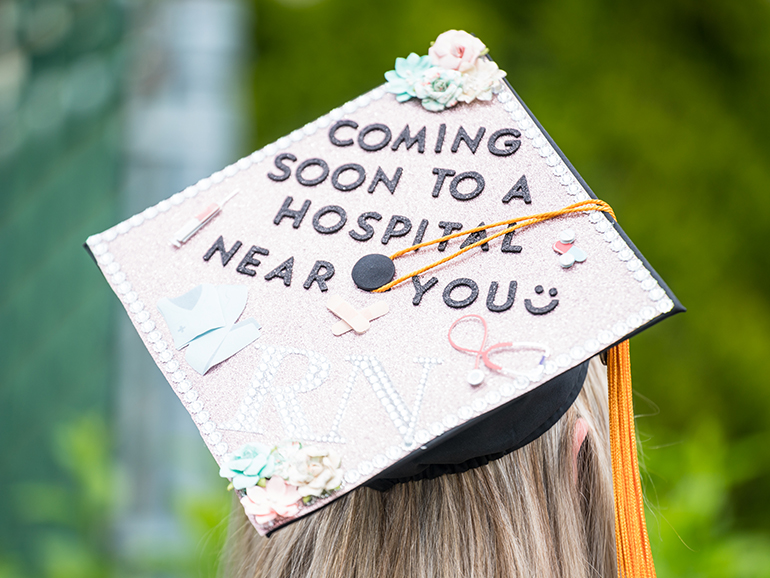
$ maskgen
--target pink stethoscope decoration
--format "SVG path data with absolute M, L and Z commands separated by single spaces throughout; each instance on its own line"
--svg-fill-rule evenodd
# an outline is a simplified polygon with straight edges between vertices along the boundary
M 459 318 L 450 327 L 448 333 L 448 339 L 451 346 L 458 351 L 475 355 L 474 368 L 468 373 L 467 378 L 469 384 L 475 387 L 481 384 L 485 377 L 484 372 L 479 366 L 481 361 L 489 370 L 508 376 L 514 377 L 523 376 L 532 381 L 537 381 L 543 376 L 545 359 L 550 355 L 549 349 L 542 344 L 525 342 L 516 343 L 512 342 L 500 342 L 485 348 L 488 335 L 487 323 L 482 316 L 474 314 L 470 314 Z M 513 349 L 536 350 L 542 351 L 542 355 L 536 367 L 527 371 L 517 371 L 508 369 L 490 360 L 490 355 L 504 349 Z M 467 348 L 459 345 L 452 339 L 452 332 L 458 324 L 469 319 L 474 319 L 480 321 L 484 330 L 480 349 Z

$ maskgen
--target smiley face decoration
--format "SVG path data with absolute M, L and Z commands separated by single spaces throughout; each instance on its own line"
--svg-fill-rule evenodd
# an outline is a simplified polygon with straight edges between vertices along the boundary
M 257 529 L 265 535 L 362 485 L 386 478 L 405 478 L 396 469 L 420 453 L 455 437 L 499 407 L 506 406 L 583 365 L 587 359 L 683 308 L 508 84 L 479 39 L 454 31 L 438 40 L 428 55 L 399 58 L 383 84 L 88 241 L 86 245 L 124 306 L 148 350 L 195 421 L 204 440 L 235 489 Z M 586 258 L 576 266 L 561 266 L 553 244 L 569 228 Z M 377 290 L 400 277 L 406 278 L 384 292 Z M 429 240 L 436 243 L 399 253 Z

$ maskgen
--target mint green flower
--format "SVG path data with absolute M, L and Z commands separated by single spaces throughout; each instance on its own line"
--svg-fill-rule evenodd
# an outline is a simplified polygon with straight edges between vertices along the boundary
M 455 70 L 434 67 L 423 72 L 421 78 L 414 85 L 414 92 L 416 97 L 421 99 L 422 106 L 427 110 L 437 112 L 456 105 L 463 92 L 463 86 L 464 78 L 463 74 Z
M 270 448 L 261 444 L 254 443 L 244 445 L 239 451 L 226 456 L 220 471 L 220 476 L 232 479 L 234 489 L 245 489 L 256 485 L 261 478 L 269 478 L 273 475 L 275 468 L 275 461 Z
M 421 79 L 424 72 L 431 68 L 431 61 L 429 56 L 419 56 L 415 53 L 412 53 L 406 58 L 397 57 L 395 63 L 395 70 L 391 70 L 385 73 L 385 78 L 388 82 L 386 86 L 387 91 L 396 95 L 396 99 L 400 102 L 404 102 L 416 96 L 414 89 L 414 84 Z

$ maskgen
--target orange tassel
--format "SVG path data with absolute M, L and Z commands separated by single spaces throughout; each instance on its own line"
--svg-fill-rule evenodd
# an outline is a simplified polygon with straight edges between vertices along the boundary
M 607 364 L 609 388 L 610 423 L 610 433 L 615 504 L 615 518 L 618 570 L 618 578 L 652 578 L 656 576 L 645 522 L 644 505 L 639 474 L 635 434 L 631 379 L 629 343 L 627 339 L 609 350 Z

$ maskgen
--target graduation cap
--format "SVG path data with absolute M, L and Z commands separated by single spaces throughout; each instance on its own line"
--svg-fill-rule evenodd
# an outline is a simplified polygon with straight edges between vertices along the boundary
M 562 416 L 580 392 L 590 357 L 608 351 L 618 550 L 622 570 L 630 576 L 651 568 L 636 461 L 627 338 L 684 308 L 621 229 L 609 205 L 599 201 L 508 83 L 478 38 L 454 30 L 440 36 L 427 55 L 399 58 L 383 84 L 86 242 L 155 361 L 189 412 L 259 533 L 269 534 L 363 485 L 382 490 L 402 481 L 433 477 L 482 465 L 536 439 Z

